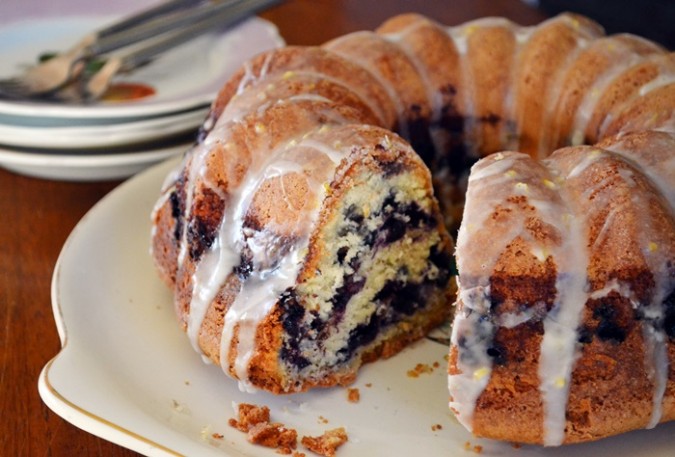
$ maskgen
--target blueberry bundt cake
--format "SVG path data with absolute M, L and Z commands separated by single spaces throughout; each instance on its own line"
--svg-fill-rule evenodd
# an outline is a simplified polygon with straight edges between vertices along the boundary
M 448 319 L 455 284 L 451 280 L 452 244 L 433 194 L 431 175 L 417 154 L 398 136 L 375 125 L 374 115 L 328 98 L 342 89 L 329 86 L 323 95 L 299 93 L 282 98 L 250 100 L 245 94 L 232 100 L 203 139 L 189 154 L 159 203 L 155 216 L 154 251 L 162 276 L 175 290 L 177 312 L 195 348 L 239 381 L 243 389 L 259 388 L 278 393 L 351 382 L 361 362 L 391 355 Z M 280 91 L 292 91 L 297 81 L 281 74 L 278 81 L 267 77 L 263 87 L 277 85 Z
M 154 212 L 153 253 L 161 275 L 174 291 L 177 314 L 195 348 L 243 385 L 280 393 L 350 382 L 361 363 L 393 354 L 447 317 L 454 301 L 451 233 L 458 229 L 457 254 L 459 281 L 449 363 L 450 406 L 464 425 L 479 436 L 551 445 L 595 439 L 675 418 L 675 234 L 674 209 L 675 55 L 648 41 L 631 35 L 605 36 L 599 26 L 585 18 L 565 13 L 534 27 L 521 27 L 501 18 L 487 18 L 448 28 L 422 16 L 410 14 L 392 18 L 374 32 L 356 32 L 316 47 L 290 47 L 268 52 L 249 61 L 221 90 L 193 148 L 166 184 Z

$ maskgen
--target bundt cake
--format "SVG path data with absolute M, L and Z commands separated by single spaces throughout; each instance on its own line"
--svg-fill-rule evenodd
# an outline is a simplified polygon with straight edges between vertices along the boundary
M 591 440 L 675 419 L 675 158 L 675 55 L 644 39 L 629 35 L 606 36 L 598 25 L 579 15 L 563 14 L 533 27 L 522 27 L 500 18 L 486 18 L 449 28 L 414 13 L 392 18 L 374 32 L 356 32 L 315 47 L 289 47 L 267 52 L 249 61 L 221 90 L 193 148 L 167 180 L 153 214 L 153 254 L 160 274 L 174 291 L 176 311 L 194 347 L 242 385 L 282 393 L 352 381 L 361 363 L 394 354 L 454 312 L 449 361 L 450 407 L 463 424 L 476 435 L 518 442 L 552 445 Z M 456 251 L 459 288 L 455 305 L 451 237 L 460 224 Z

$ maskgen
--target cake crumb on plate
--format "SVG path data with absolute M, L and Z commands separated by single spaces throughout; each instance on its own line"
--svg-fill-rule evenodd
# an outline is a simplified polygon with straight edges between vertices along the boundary
M 356 403 L 360 401 L 360 392 L 358 388 L 349 388 L 348 391 L 348 401 L 352 403 Z
M 329 430 L 319 437 L 313 437 L 303 436 L 301 440 L 302 445 L 313 452 L 326 457 L 334 457 L 338 447 L 348 441 L 348 437 L 344 428 L 340 426 L 340 428 Z

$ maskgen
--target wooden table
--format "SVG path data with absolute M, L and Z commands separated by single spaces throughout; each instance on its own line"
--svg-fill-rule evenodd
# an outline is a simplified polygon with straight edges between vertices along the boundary
M 59 352 L 60 344 L 53 318 L 50 300 L 50 284 L 53 268 L 63 243 L 80 218 L 100 199 L 120 182 L 79 183 L 50 181 L 21 176 L 0 169 L 0 310 L 0 456 L 131 456 L 137 454 L 84 432 L 57 416 L 42 403 L 37 392 L 37 379 L 42 367 Z M 294 0 L 266 12 L 263 16 L 276 24 L 289 44 L 308 45 L 317 44 L 350 31 L 374 28 L 387 18 L 398 13 L 414 11 L 428 15 L 446 24 L 453 24 L 488 15 L 508 17 L 523 24 L 533 24 L 544 18 L 543 14 L 528 7 L 519 0 L 359 0 Z

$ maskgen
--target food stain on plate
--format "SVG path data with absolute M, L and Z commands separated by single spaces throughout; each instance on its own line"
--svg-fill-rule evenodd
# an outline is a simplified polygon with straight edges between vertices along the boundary
M 137 100 L 149 97 L 155 95 L 156 91 L 154 88 L 146 84 L 129 82 L 112 83 L 110 86 L 102 96 L 100 100 L 107 102 L 117 102 Z

